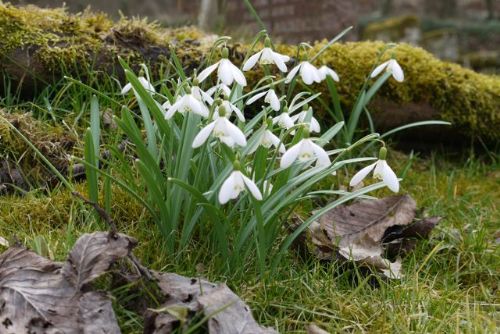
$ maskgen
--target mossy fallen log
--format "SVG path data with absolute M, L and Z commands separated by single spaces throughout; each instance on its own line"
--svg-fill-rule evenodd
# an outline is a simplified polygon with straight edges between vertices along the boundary
M 104 14 L 88 12 L 77 14 L 67 14 L 64 9 L 42 9 L 31 6 L 18 8 L 7 4 L 0 4 L 0 68 L 21 92 L 28 96 L 59 80 L 65 75 L 72 75 L 84 80 L 90 72 L 114 74 L 120 78 L 120 69 L 117 63 L 117 55 L 122 56 L 132 64 L 149 63 L 153 68 L 153 74 L 169 58 L 170 46 L 175 45 L 175 51 L 187 69 L 196 67 L 203 59 L 209 48 L 208 37 L 194 28 L 166 29 L 142 20 L 128 19 L 112 22 Z M 476 73 L 457 65 L 440 61 L 422 49 L 402 44 L 392 50 L 405 71 L 406 81 L 400 85 L 391 79 L 381 90 L 378 97 L 370 107 L 373 112 L 378 129 L 383 130 L 403 124 L 409 120 L 443 119 L 453 123 L 452 133 L 455 137 L 463 135 L 468 138 L 479 136 L 488 141 L 499 141 L 500 134 L 500 78 Z M 367 74 L 375 63 L 378 53 L 383 46 L 380 42 L 336 43 L 317 60 L 317 64 L 327 64 L 336 70 L 341 78 L 338 88 L 345 111 L 349 110 Z M 234 61 L 239 62 L 246 46 L 238 46 L 233 51 Z M 283 45 L 279 49 L 295 56 L 295 47 Z M 319 42 L 313 48 L 320 49 L 326 42 Z M 256 73 L 248 73 L 250 81 L 257 77 Z M 418 134 L 426 134 L 420 130 Z

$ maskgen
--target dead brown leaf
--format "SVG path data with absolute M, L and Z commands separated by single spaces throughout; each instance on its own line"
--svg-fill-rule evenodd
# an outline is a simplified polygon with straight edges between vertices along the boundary
M 2 307 L 0 309 L 0 323 L 1 333 L 104 333 L 120 333 L 110 300 L 105 292 L 89 291 L 88 284 L 106 272 L 114 261 L 127 256 L 130 250 L 136 243 L 134 239 L 122 234 L 98 232 L 91 234 L 86 234 L 78 240 L 65 263 L 57 263 L 40 256 L 29 250 L 19 247 L 13 247 L 0 255 L 0 298 Z
M 416 202 L 408 195 L 402 195 L 373 200 L 362 200 L 350 205 L 342 205 L 331 210 L 320 217 L 319 222 L 314 222 L 309 228 L 311 238 L 315 254 L 321 259 L 342 258 L 375 267 L 385 276 L 393 278 L 400 278 L 401 263 L 398 258 L 394 263 L 384 258 L 385 244 L 390 241 L 394 244 L 392 249 L 402 249 L 409 244 L 406 253 L 412 250 L 415 245 L 409 238 L 426 238 L 440 219 L 436 217 L 430 218 L 413 223 L 416 212 Z M 394 252 L 392 259 L 405 254 Z
M 209 334 L 231 334 L 235 333 L 246 334 L 267 334 L 278 333 L 272 329 L 261 327 L 254 319 L 248 306 L 224 284 L 217 285 L 202 279 L 186 277 L 170 273 L 161 273 L 153 272 L 154 277 L 158 280 L 158 285 L 167 299 L 160 309 L 150 310 L 146 313 L 145 328 L 144 333 L 150 334 L 171 333 L 178 328 L 187 329 L 190 324 L 189 321 L 197 315 L 202 315 L 208 318 L 206 326 Z

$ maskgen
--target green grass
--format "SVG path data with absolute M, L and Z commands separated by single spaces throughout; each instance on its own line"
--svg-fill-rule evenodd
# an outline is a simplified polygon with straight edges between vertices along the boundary
M 220 277 L 217 265 L 203 240 L 176 254 L 167 254 L 161 234 L 144 209 L 118 187 L 112 186 L 111 209 L 120 231 L 139 239 L 136 255 L 145 264 L 155 269 L 193 276 L 202 276 L 214 281 L 224 281 L 250 305 L 257 320 L 264 325 L 273 326 L 283 333 L 304 333 L 306 325 L 312 322 L 331 332 L 380 333 L 495 333 L 500 323 L 500 293 L 498 289 L 500 278 L 500 253 L 495 242 L 500 229 L 500 163 L 498 152 L 485 157 L 475 157 L 473 153 L 451 158 L 438 151 L 430 156 L 413 159 L 402 185 L 402 191 L 411 194 L 427 215 L 436 215 L 445 217 L 428 240 L 422 241 L 411 255 L 404 259 L 404 277 L 400 280 L 384 281 L 375 275 L 361 275 L 357 269 L 343 271 L 337 263 L 321 263 L 312 258 L 301 259 L 292 252 L 281 264 L 277 274 L 269 280 L 261 280 L 253 265 L 249 265 L 245 271 Z M 0 196 L 0 236 L 10 239 L 14 237 L 26 245 L 57 260 L 63 260 L 78 237 L 83 233 L 107 228 L 103 222 L 96 221 L 93 211 L 71 196 L 68 190 L 61 186 L 50 191 L 34 190 L 23 196 L 16 195 Z M 92 93 L 72 82 L 63 83 L 52 92 L 47 92 L 47 99 L 37 97 L 33 104 L 21 102 L 14 97 L 5 98 L 2 105 L 10 111 L 17 109 L 34 110 L 37 117 L 48 121 L 55 120 L 79 135 L 82 142 L 85 127 L 89 126 L 89 104 Z M 142 333 L 141 317 L 120 306 L 131 295 L 126 287 L 114 291 L 116 310 L 123 333 Z M 112 112 L 119 113 L 120 103 L 102 98 L 108 96 L 118 99 L 116 84 L 111 80 L 97 87 L 103 109 L 111 108 Z M 388 162 L 400 173 L 407 167 L 408 155 L 391 153 Z M 117 140 L 112 134 L 102 133 L 102 143 Z M 73 186 L 84 195 L 88 189 L 85 182 Z M 377 196 L 390 195 L 387 190 L 376 192 Z

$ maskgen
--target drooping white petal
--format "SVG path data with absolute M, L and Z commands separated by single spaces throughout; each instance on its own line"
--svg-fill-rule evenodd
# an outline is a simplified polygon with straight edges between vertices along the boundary
M 167 110 L 171 107 L 171 104 L 169 100 L 168 100 L 162 104 L 161 107 L 162 109 Z
M 319 133 L 320 133 L 321 129 L 320 130 L 320 125 L 316 118 L 312 117 L 311 116 L 310 128 L 310 132 Z
M 150 92 L 155 92 L 155 89 L 153 85 L 145 78 L 141 76 L 142 77 L 138 77 L 138 81 L 139 80 L 141 84 L 145 89 L 146 90 Z
M 274 52 L 273 51 L 271 55 L 276 65 L 281 72 L 287 72 L 287 67 L 285 63 L 289 61 L 290 59 L 290 57 Z
M 302 63 L 300 63 L 294 67 L 288 74 L 285 81 L 287 83 L 291 82 L 294 77 L 296 76 L 302 65 Z
M 214 129 L 215 125 L 216 125 L 216 121 L 213 121 L 204 127 L 197 135 L 194 139 L 193 142 L 192 147 L 195 148 L 199 147 L 204 144 Z
M 273 146 L 277 147 L 280 153 L 284 154 L 286 151 L 285 147 L 278 137 L 270 131 L 268 129 L 265 134 L 270 142 L 271 142 Z
M 322 80 L 326 79 L 326 76 L 331 76 L 333 80 L 337 82 L 339 81 L 339 77 L 337 73 L 332 69 L 328 67 L 325 65 L 324 65 L 320 67 L 318 71 L 319 71 L 321 76 Z
M 208 94 L 200 89 L 200 93 L 203 101 L 204 101 L 210 105 L 212 105 L 214 101 L 212 97 Z
M 300 142 L 288 149 L 283 155 L 280 162 L 280 167 L 282 168 L 286 168 L 290 166 L 297 158 L 301 150 L 302 145 L 303 141 L 300 141 Z
M 218 68 L 218 77 L 225 85 L 229 86 L 233 83 L 234 79 L 230 61 L 227 59 L 222 59 Z
M 268 93 L 265 91 L 264 91 L 256 94 L 247 100 L 246 104 L 248 105 L 253 103 Z
M 235 143 L 239 145 L 240 146 L 246 146 L 247 142 L 245 136 L 241 130 L 235 125 L 225 118 L 224 117 L 223 121 L 227 130 L 227 135 L 234 139 Z
M 238 171 L 233 171 L 230 175 L 224 182 L 221 187 L 219 194 L 219 203 L 223 204 L 227 203 L 229 200 L 237 198 L 239 194 L 244 188 L 244 183 L 243 179 Z
M 237 115 L 237 117 L 241 122 L 245 122 L 246 120 L 243 113 L 240 109 L 230 102 L 228 101 L 223 101 L 224 107 L 225 105 L 226 110 L 229 110 L 233 112 Z
M 226 135 L 223 135 L 218 137 L 221 142 L 225 144 L 229 147 L 233 148 L 235 146 L 235 142 L 234 138 L 231 137 Z
M 243 67 L 243 71 L 247 71 L 253 68 L 259 59 L 262 53 L 262 50 L 260 51 L 248 58 Z
M 184 110 L 187 111 L 191 111 L 204 117 L 208 117 L 208 114 L 205 114 L 205 111 L 201 102 L 193 96 L 190 93 L 183 98 L 185 99 L 184 104 Z
M 383 183 L 384 182 L 390 190 L 396 193 L 399 191 L 399 182 L 397 177 L 393 170 L 390 167 L 385 160 L 382 160 L 382 171 L 381 171 Z
M 262 200 L 262 195 L 260 191 L 254 182 L 250 179 L 244 175 L 240 172 L 240 174 L 246 186 L 254 198 L 258 200 Z
M 246 78 L 240 69 L 231 63 L 231 69 L 234 80 L 240 85 L 242 86 L 246 86 L 247 84 Z
M 294 126 L 294 122 L 288 113 L 283 113 L 278 116 L 273 118 L 273 124 L 279 123 L 277 124 L 282 128 L 287 129 L 287 130 Z
M 376 164 L 377 163 L 373 163 L 373 164 L 363 168 L 354 175 L 350 182 L 350 186 L 352 187 L 357 185 L 358 184 L 375 168 Z
M 171 106 L 165 114 L 165 119 L 169 120 L 169 119 L 173 117 L 173 116 L 182 106 L 183 102 L 183 98 L 181 97 Z
M 279 99 L 274 90 L 275 89 L 270 89 L 267 93 L 264 101 L 267 103 L 269 103 L 272 109 L 276 111 L 279 111 L 280 109 L 280 103 Z
M 303 65 L 301 66 L 300 73 L 302 80 L 305 84 L 310 85 L 315 81 L 314 78 L 314 70 L 316 69 L 312 69 L 308 62 L 303 62 Z
M 313 147 L 313 144 L 311 140 L 307 138 L 308 139 L 302 139 L 301 142 L 302 143 L 300 152 L 298 157 L 299 161 L 304 162 L 308 161 L 314 158 L 315 155 Z
M 199 83 L 200 82 L 202 82 L 219 66 L 220 62 L 220 61 L 204 69 L 198 76 Z
M 127 83 L 123 88 L 121 91 L 121 94 L 124 95 L 128 93 L 132 87 L 131 83 Z
M 316 166 L 320 166 L 324 167 L 329 166 L 331 162 L 328 155 L 324 149 L 318 145 L 314 143 L 311 142 L 312 146 L 312 148 L 317 159 Z
M 387 61 L 377 66 L 373 71 L 370 76 L 371 78 L 375 78 L 377 76 L 386 68 L 389 63 L 389 61 Z
M 397 62 L 396 60 L 392 59 L 391 59 L 389 64 L 388 67 L 390 70 L 394 79 L 399 82 L 403 82 L 404 80 L 404 73 L 401 67 Z

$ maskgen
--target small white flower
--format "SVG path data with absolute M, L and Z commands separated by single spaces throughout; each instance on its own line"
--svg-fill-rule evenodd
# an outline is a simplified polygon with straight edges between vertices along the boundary
M 373 169 L 373 176 L 383 181 L 387 186 L 390 190 L 397 193 L 399 190 L 399 182 L 397 177 L 393 170 L 389 166 L 385 160 L 380 159 L 372 164 L 362 169 L 354 175 L 350 182 L 350 187 L 358 185 Z
M 256 94 L 249 99 L 247 100 L 246 104 L 248 105 L 253 103 L 263 97 L 264 97 L 264 102 L 269 104 L 273 110 L 278 111 L 280 110 L 280 101 L 275 91 L 272 88 L 267 91 L 260 92 Z
M 227 203 L 229 200 L 237 198 L 241 192 L 247 188 L 254 198 L 258 200 L 262 200 L 262 195 L 255 183 L 241 172 L 236 170 L 232 172 L 228 178 L 224 182 L 221 187 L 218 198 L 220 203 L 223 204 Z
M 227 145 L 232 148 L 236 145 L 245 146 L 247 143 L 245 136 L 241 130 L 236 126 L 229 121 L 226 117 L 221 116 L 210 123 L 203 128 L 194 139 L 193 142 L 192 147 L 195 148 L 199 147 L 205 143 L 209 136 L 213 133 L 214 136 Z
M 316 118 L 315 117 L 311 115 L 311 118 L 309 124 L 308 124 L 310 133 L 311 132 L 318 133 L 320 132 L 320 125 Z M 304 123 L 306 118 L 307 112 L 308 111 L 304 110 L 299 113 L 298 114 L 291 117 L 292 121 L 298 123 Z
M 233 111 L 241 122 L 245 122 L 245 118 L 243 112 L 232 103 L 227 100 L 222 100 L 222 105 L 227 113 L 224 117 L 230 118 L 230 117 Z M 220 118 L 219 113 L 219 107 L 218 105 L 215 109 L 214 114 L 214 119 Z
M 287 66 L 284 64 L 290 60 L 290 57 L 286 55 L 283 55 L 274 51 L 269 47 L 265 47 L 260 51 L 248 58 L 243 67 L 243 71 L 247 71 L 254 67 L 258 61 L 261 64 L 276 64 L 280 71 L 287 72 Z
M 294 77 L 299 73 L 302 79 L 305 84 L 309 85 L 315 82 L 319 84 L 322 80 L 322 76 L 317 68 L 307 61 L 302 61 L 290 71 L 286 78 L 287 83 L 291 82 Z
M 172 118 L 175 113 L 178 112 L 182 113 L 191 112 L 195 113 L 204 117 L 208 117 L 209 111 L 207 107 L 203 104 L 204 103 L 195 97 L 192 92 L 187 94 L 186 94 L 181 97 L 171 106 L 170 106 L 165 114 L 165 118 L 168 119 Z M 164 106 L 168 107 L 168 103 L 165 103 Z
M 147 79 L 142 76 L 141 75 L 138 79 L 142 86 L 149 92 L 155 93 L 156 92 L 154 87 Z M 129 83 L 125 85 L 121 91 L 121 94 L 124 95 L 126 94 L 133 88 L 131 83 Z M 134 91 L 135 93 L 135 88 Z
M 284 146 L 281 142 L 279 138 L 268 129 L 265 129 L 260 135 L 258 140 L 259 144 L 255 146 L 250 150 L 249 154 L 253 153 L 257 150 L 258 146 L 262 146 L 266 148 L 270 148 L 272 146 L 278 148 L 279 152 L 283 154 L 287 151 L 286 150 Z
M 293 127 L 294 126 L 294 122 L 290 116 L 288 112 L 284 112 L 279 115 L 273 118 L 273 124 L 277 124 L 282 128 L 287 130 Z
M 266 180 L 264 180 L 262 184 L 263 192 L 263 193 L 267 196 L 271 194 L 273 189 L 273 185 L 270 181 Z
M 222 83 L 217 85 L 216 85 L 207 90 L 206 92 L 210 97 L 214 97 L 214 95 L 219 89 L 225 97 L 229 97 L 231 93 L 231 89 L 226 85 Z
M 326 76 L 331 76 L 333 80 L 337 82 L 339 81 L 339 77 L 337 73 L 332 69 L 326 66 L 327 65 L 322 65 L 318 70 L 321 76 L 321 79 L 324 80 L 326 79 Z
M 198 86 L 192 86 L 191 89 L 191 94 L 197 99 L 202 102 L 208 103 L 210 105 L 212 104 L 214 100 L 213 99 L 208 93 L 204 91 Z
M 198 77 L 199 82 L 203 82 L 215 69 L 218 69 L 217 75 L 220 81 L 225 85 L 229 86 L 235 81 L 242 86 L 246 86 L 247 84 L 246 80 L 241 70 L 232 63 L 227 57 L 227 49 L 224 49 L 223 54 L 223 58 L 216 63 L 208 67 L 201 72 Z
M 330 165 L 330 160 L 328 155 L 324 149 L 318 145 L 313 142 L 310 138 L 304 138 L 299 142 L 286 151 L 286 152 L 282 157 L 280 163 L 280 168 L 286 168 L 290 166 L 294 161 L 298 159 L 299 161 L 304 162 L 312 160 L 316 160 L 316 166 L 320 166 L 324 167 Z
M 392 76 L 395 80 L 399 82 L 403 82 L 404 80 L 404 73 L 401 67 L 397 62 L 395 59 L 391 59 L 376 67 L 371 74 L 371 78 L 373 78 L 379 75 L 384 69 L 388 72 L 392 74 Z

